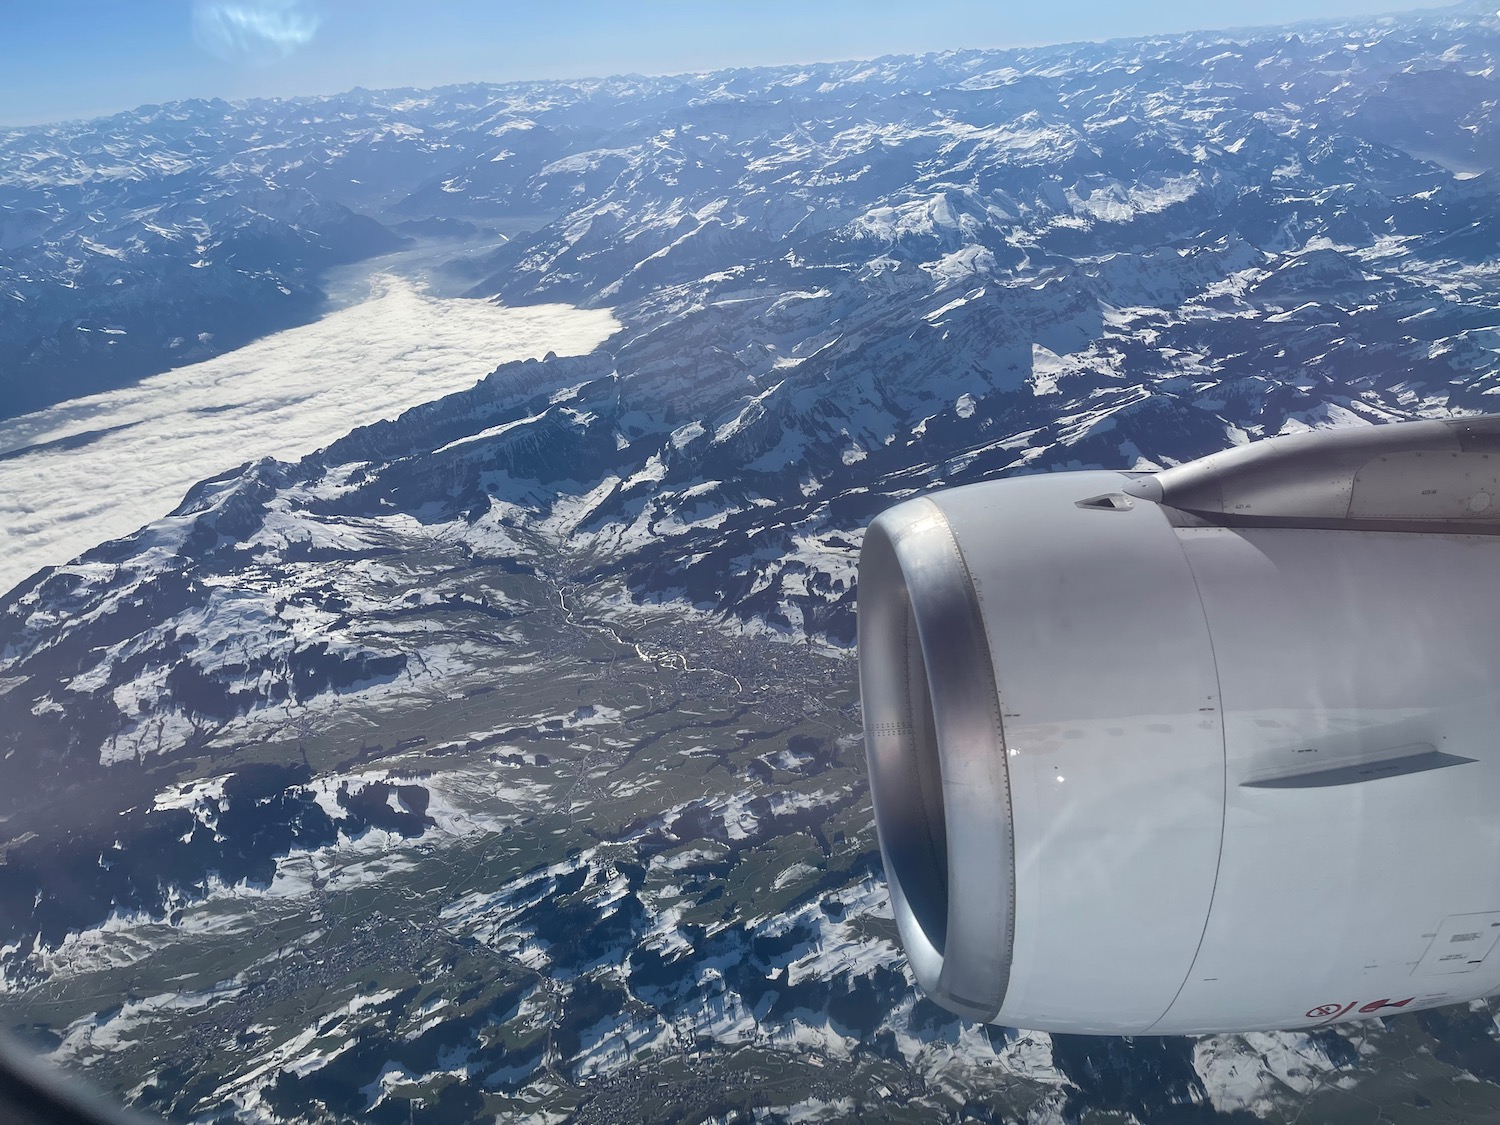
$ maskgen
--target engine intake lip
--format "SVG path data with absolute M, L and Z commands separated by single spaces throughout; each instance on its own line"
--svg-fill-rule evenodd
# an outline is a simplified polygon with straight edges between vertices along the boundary
M 1014 936 L 1015 871 L 1009 778 L 998 691 L 978 595 L 953 528 L 937 503 L 923 497 L 888 510 L 867 528 L 859 566 L 858 609 L 860 679 L 866 748 L 878 836 L 899 931 L 918 983 L 937 1003 L 969 1019 L 990 1020 L 1000 1012 L 1008 987 Z

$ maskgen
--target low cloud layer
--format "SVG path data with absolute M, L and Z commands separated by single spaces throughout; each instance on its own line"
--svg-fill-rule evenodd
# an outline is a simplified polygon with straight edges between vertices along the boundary
M 65 562 L 94 545 L 130 532 L 172 510 L 193 483 L 266 455 L 291 460 L 322 447 L 353 429 L 471 385 L 501 363 L 531 357 L 587 354 L 620 327 L 608 311 L 550 305 L 507 308 L 477 300 L 432 298 L 393 276 L 381 279 L 377 297 L 303 327 L 282 332 L 211 360 L 155 376 L 135 386 L 59 405 L 46 411 L 0 422 L 0 593 L 44 566 Z
M 200 47 L 226 62 L 260 64 L 271 63 L 287 57 L 312 41 L 321 23 L 320 15 L 308 5 L 297 0 L 196 0 L 193 11 L 194 38 Z

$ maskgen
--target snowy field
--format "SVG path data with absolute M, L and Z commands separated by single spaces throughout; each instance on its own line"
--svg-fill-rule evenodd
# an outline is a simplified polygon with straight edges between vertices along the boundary
M 560 304 L 512 308 L 477 300 L 434 298 L 395 275 L 381 275 L 369 300 L 210 360 L 154 376 L 136 385 L 0 422 L 0 594 L 38 569 L 67 561 L 88 548 L 131 531 L 173 510 L 191 484 L 262 456 L 297 459 L 362 426 L 471 385 L 502 363 L 546 354 L 579 355 L 593 350 L 620 327 L 608 310 L 583 310 Z

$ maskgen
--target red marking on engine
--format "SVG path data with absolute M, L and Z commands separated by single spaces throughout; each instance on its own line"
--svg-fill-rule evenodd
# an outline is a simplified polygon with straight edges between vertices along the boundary
M 1332 1019 L 1352 1008 L 1354 1004 L 1341 1005 L 1337 1003 L 1319 1005 L 1306 1013 L 1306 1018 L 1313 1019 Z
M 1402 1008 L 1414 1001 L 1414 996 L 1400 1001 L 1394 1001 L 1387 999 L 1370 1002 L 1360 1007 L 1360 1012 L 1364 1014 L 1372 1013 L 1384 1008 Z

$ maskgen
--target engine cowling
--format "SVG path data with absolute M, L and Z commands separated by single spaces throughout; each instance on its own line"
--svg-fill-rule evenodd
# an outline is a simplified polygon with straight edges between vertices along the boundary
M 941 1005 L 972 1019 L 1059 1033 L 1195 1033 L 1295 1028 L 1419 1009 L 1500 993 L 1500 566 L 1500 416 L 1319 432 L 1258 442 L 1158 473 L 1066 472 L 970 485 L 903 502 L 867 529 L 859 570 L 859 658 L 866 745 L 878 833 L 900 935 L 918 983 Z

